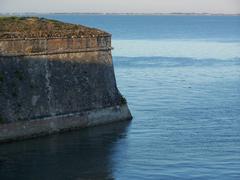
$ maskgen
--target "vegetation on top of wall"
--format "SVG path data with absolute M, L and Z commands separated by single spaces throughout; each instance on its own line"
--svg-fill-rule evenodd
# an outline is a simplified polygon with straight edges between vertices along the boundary
M 68 23 L 64 23 L 60 21 L 42 18 L 36 17 L 21 17 L 14 16 L 10 17 L 0 17 L 0 39 L 15 38 L 38 38 L 45 37 L 43 38 L 56 37 L 67 37 L 67 38 L 71 37 L 92 36 L 105 35 L 109 35 L 109 34 L 105 32 L 98 29 L 85 27 L 86 26 L 72 24 Z

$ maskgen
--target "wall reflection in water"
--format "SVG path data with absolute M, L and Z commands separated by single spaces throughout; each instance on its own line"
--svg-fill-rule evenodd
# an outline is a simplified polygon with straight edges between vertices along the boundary
M 114 162 L 113 158 L 117 152 L 118 146 L 122 148 L 121 143 L 126 137 L 128 127 L 130 122 L 122 122 L 108 125 L 85 129 L 78 131 L 61 134 L 29 140 L 7 144 L 0 144 L 0 179 L 42 179 L 40 180 L 47 179 L 112 179 L 113 177 Z

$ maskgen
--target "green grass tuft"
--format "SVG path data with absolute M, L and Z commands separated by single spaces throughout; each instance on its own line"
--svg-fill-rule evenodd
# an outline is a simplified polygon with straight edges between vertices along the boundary
M 4 120 L 2 116 L 0 114 L 0 124 L 3 124 L 4 122 Z
M 120 101 L 121 106 L 122 105 L 127 104 L 127 101 L 125 97 L 121 96 Z
M 0 82 L 3 82 L 4 78 L 3 72 L 2 74 L 0 71 Z
M 19 80 L 23 80 L 23 73 L 18 70 L 15 71 L 15 75 Z

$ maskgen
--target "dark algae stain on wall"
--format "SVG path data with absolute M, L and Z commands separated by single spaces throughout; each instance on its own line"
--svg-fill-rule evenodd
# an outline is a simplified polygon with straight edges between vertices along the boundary
M 67 24 L 58 21 L 32 17 L 1 17 L 0 22 L 0 122 L 4 126 L 0 127 L 0 141 L 44 134 L 75 128 L 100 124 L 120 120 L 131 119 L 131 115 L 128 109 L 126 101 L 119 92 L 116 83 L 112 60 L 111 49 L 111 35 L 105 32 L 100 30 L 79 25 Z M 11 132 L 17 129 L 16 133 Z

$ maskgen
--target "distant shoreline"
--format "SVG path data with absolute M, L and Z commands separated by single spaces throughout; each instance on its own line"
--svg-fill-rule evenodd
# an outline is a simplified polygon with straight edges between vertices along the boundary
M 231 14 L 211 13 L 89 13 L 80 13 L 76 12 L 62 13 L 58 12 L 52 13 L 39 13 L 29 12 L 27 13 L 0 13 L 1 16 L 27 16 L 44 15 L 81 15 L 110 15 L 127 16 L 240 16 L 240 14 Z

